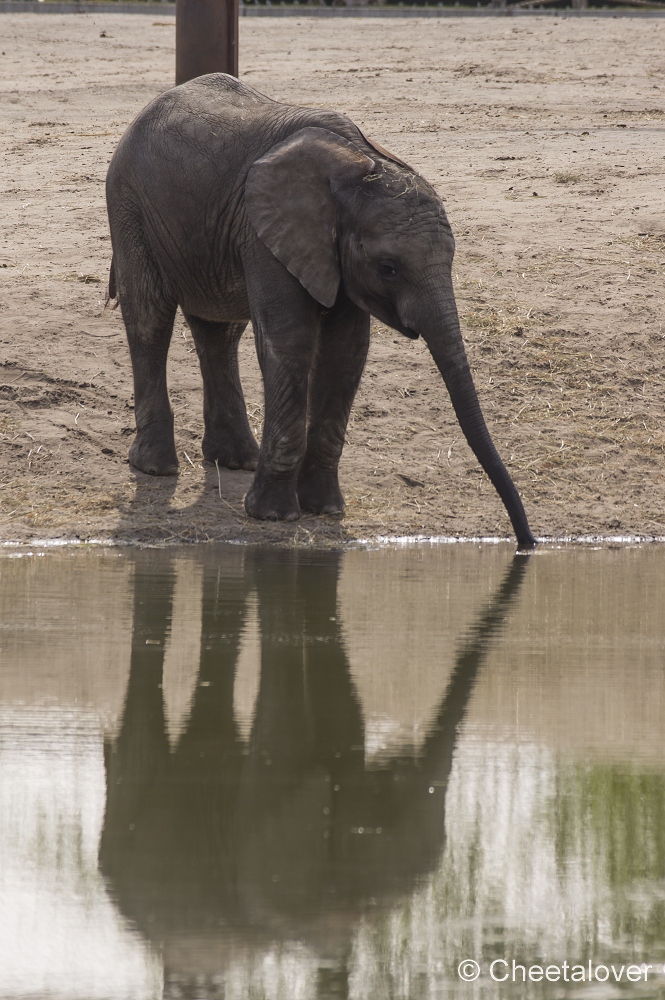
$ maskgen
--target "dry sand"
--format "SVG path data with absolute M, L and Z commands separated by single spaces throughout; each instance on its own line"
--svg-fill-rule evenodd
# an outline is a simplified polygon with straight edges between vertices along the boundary
M 444 196 L 458 246 L 454 274 L 469 356 L 491 432 L 515 479 L 536 535 L 665 535 L 664 360 L 665 340 L 665 20 L 530 18 L 423 19 L 242 19 L 240 77 L 277 100 L 338 109 L 424 174 Z M 201 465 L 202 392 L 192 340 L 179 315 L 170 355 L 170 385 L 182 471 L 177 479 L 154 479 L 134 472 L 125 461 L 133 429 L 131 372 L 121 316 L 103 308 L 110 250 L 103 191 L 106 166 L 121 133 L 141 107 L 173 81 L 174 21 L 169 16 L 12 14 L 0 16 L 1 205 L 0 275 L 0 539 L 99 538 L 133 540 L 235 538 L 305 543 L 401 534 L 481 536 L 510 534 L 504 508 L 467 447 L 427 350 L 376 324 L 367 368 L 354 408 L 340 474 L 348 510 L 344 521 L 306 516 L 295 526 L 248 521 L 241 504 L 252 474 L 222 471 L 220 500 L 216 470 Z M 241 344 L 243 378 L 252 425 L 261 430 L 262 389 L 250 331 Z

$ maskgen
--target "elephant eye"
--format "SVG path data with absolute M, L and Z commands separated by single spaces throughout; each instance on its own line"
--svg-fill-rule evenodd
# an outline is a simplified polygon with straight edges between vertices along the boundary
M 390 279 L 397 277 L 397 272 L 393 264 L 389 261 L 381 261 L 378 266 L 379 273 L 383 278 Z

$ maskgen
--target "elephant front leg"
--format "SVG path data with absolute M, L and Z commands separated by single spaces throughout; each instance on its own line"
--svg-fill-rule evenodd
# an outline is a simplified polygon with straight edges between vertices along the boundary
M 259 358 L 264 379 L 265 397 L 265 420 L 257 473 L 245 500 L 247 514 L 258 519 L 295 521 L 301 516 L 297 493 L 297 481 L 306 446 L 307 391 L 313 336 L 309 330 L 292 333 L 281 341 L 268 340 L 260 328 L 256 333 Z
M 229 468 L 253 470 L 257 468 L 259 448 L 250 428 L 239 374 L 237 352 L 239 340 L 247 324 L 243 322 L 235 323 L 209 322 L 187 314 L 186 320 L 191 330 L 198 356 L 204 384 L 204 421 L 205 429 L 202 447 L 204 460 Z
M 309 423 L 305 456 L 298 479 L 298 496 L 301 509 L 318 514 L 341 515 L 344 510 L 344 500 L 339 486 L 338 469 L 344 443 L 349 414 L 360 380 L 368 352 L 370 317 L 341 294 L 335 306 L 325 319 L 319 337 L 309 393 Z
M 295 521 L 301 516 L 297 493 L 297 482 L 306 447 L 308 380 L 313 358 L 313 352 L 321 322 L 321 307 L 306 291 L 299 281 L 284 268 L 263 244 L 257 242 L 247 247 L 243 262 L 259 363 L 263 374 L 265 409 L 264 426 L 255 479 L 245 499 L 247 515 L 260 519 Z

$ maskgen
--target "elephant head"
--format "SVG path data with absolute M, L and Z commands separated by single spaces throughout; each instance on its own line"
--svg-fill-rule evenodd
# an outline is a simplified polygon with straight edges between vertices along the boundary
M 518 492 L 495 447 L 485 423 L 468 364 L 456 306 L 451 272 L 455 243 L 443 204 L 433 188 L 409 167 L 366 141 L 360 132 L 356 143 L 324 128 L 307 127 L 276 144 L 250 167 L 245 188 L 247 212 L 260 239 L 317 301 L 327 308 L 333 307 L 341 287 L 354 304 L 412 340 L 422 335 L 444 380 L 462 430 L 472 450 L 501 497 L 512 522 L 520 546 L 531 547 L 535 544 Z

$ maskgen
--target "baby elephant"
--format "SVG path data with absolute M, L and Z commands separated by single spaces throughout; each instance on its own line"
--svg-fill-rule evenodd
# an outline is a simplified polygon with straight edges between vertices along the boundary
M 482 415 L 465 354 L 453 292 L 451 269 L 455 244 L 442 203 L 431 186 L 400 160 L 368 141 L 352 122 L 340 114 L 279 104 L 229 76 L 212 73 L 156 97 L 128 128 L 112 159 L 107 176 L 107 197 L 113 252 L 108 294 L 118 295 L 127 332 L 134 374 L 136 433 L 129 455 L 132 466 L 154 475 L 175 475 L 178 466 L 166 377 L 166 360 L 177 306 L 181 306 L 196 345 L 204 384 L 204 459 L 231 468 L 257 469 L 245 502 L 247 513 L 255 518 L 295 520 L 303 509 L 320 514 L 340 514 L 344 504 L 337 477 L 348 417 L 366 359 L 371 314 L 410 339 L 422 335 L 444 379 L 464 435 L 503 500 L 521 546 L 535 545 L 519 495 L 493 444 Z M 250 430 L 238 373 L 237 344 L 251 317 L 265 385 L 265 422 L 260 450 Z

